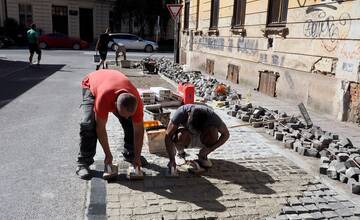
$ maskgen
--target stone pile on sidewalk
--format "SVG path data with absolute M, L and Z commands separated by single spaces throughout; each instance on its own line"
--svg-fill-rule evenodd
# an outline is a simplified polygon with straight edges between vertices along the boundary
M 277 140 L 283 142 L 285 148 L 292 149 L 301 155 L 321 158 L 320 163 L 320 173 L 328 176 L 332 179 L 338 180 L 349 185 L 353 193 L 360 194 L 360 186 L 359 177 L 360 171 L 359 167 L 360 161 L 360 148 L 354 146 L 348 138 L 340 138 L 339 136 L 328 131 L 324 131 L 318 126 L 307 127 L 298 117 L 290 117 L 285 113 L 280 113 L 276 110 L 274 111 L 258 106 L 253 108 L 252 104 L 237 105 L 231 106 L 227 114 L 246 122 L 250 122 L 255 127 L 265 127 L 266 133 L 272 136 Z M 279 121 L 267 123 L 267 121 L 271 121 L 276 119 L 280 119 Z
M 254 106 L 250 103 L 241 105 L 232 103 L 231 100 L 241 99 L 241 96 L 234 90 L 214 78 L 206 77 L 199 71 L 183 71 L 182 66 L 174 63 L 166 59 L 161 59 L 156 62 L 158 62 L 159 72 L 177 83 L 193 83 L 196 89 L 196 95 L 201 97 L 206 101 L 214 100 L 225 101 L 225 106 L 229 107 L 228 114 L 245 122 L 250 122 L 255 128 L 264 127 L 267 133 L 276 139 L 284 143 L 285 148 L 293 149 L 301 155 L 321 158 L 320 163 L 320 173 L 327 175 L 332 179 L 335 179 L 348 184 L 354 194 L 360 194 L 360 171 L 359 167 L 360 163 L 360 146 L 354 146 L 348 138 L 342 137 L 329 131 L 325 131 L 317 126 L 313 126 L 309 127 L 297 117 L 289 117 L 286 112 L 281 113 L 276 110 L 271 110 L 258 106 Z M 266 123 L 267 120 L 284 119 L 276 122 Z M 218 87 L 222 85 L 222 94 L 217 92 Z
M 241 99 L 241 95 L 237 93 L 235 89 L 231 89 L 231 87 L 219 82 L 216 78 L 210 77 L 206 77 L 199 71 L 183 71 L 182 65 L 175 64 L 171 61 L 167 59 L 158 59 L 157 63 L 159 70 L 159 72 L 168 78 L 179 84 L 191 83 L 195 86 L 196 90 L 196 96 L 203 98 L 203 101 L 209 101 L 213 100 L 220 101 L 226 101 L 228 102 Z

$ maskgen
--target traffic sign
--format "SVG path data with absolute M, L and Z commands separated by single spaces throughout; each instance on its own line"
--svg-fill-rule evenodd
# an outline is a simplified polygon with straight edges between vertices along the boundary
M 176 20 L 179 15 L 182 8 L 182 4 L 168 4 L 166 5 L 173 19 Z

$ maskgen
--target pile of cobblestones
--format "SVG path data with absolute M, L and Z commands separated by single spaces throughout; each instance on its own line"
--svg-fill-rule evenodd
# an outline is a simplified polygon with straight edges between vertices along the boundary
M 295 151 L 304 156 L 308 156 L 320 158 L 320 173 L 327 175 L 332 179 L 338 180 L 349 185 L 353 193 L 360 194 L 360 171 L 359 167 L 360 161 L 360 146 L 355 147 L 348 138 L 340 138 L 339 135 L 323 130 L 317 126 L 308 126 L 297 117 L 290 117 L 284 112 L 280 112 L 276 110 L 270 110 L 260 106 L 254 106 L 250 103 L 246 104 L 235 104 L 230 101 L 242 98 L 235 90 L 231 90 L 229 86 L 223 84 L 226 89 L 226 95 L 216 93 L 216 87 L 222 84 L 214 78 L 206 77 L 199 71 L 183 71 L 182 66 L 166 59 L 161 59 L 157 61 L 159 72 L 177 83 L 191 83 L 195 85 L 196 91 L 196 95 L 201 97 L 206 101 L 214 100 L 225 101 L 225 106 L 229 107 L 228 115 L 235 117 L 245 122 L 252 123 L 254 128 L 264 127 L 267 133 L 275 139 L 284 143 L 284 147 Z M 277 121 L 274 122 L 275 119 L 282 119 Z M 266 121 L 274 121 L 269 123 Z
M 241 95 L 239 94 L 229 86 L 224 84 L 220 82 L 216 79 L 212 77 L 206 77 L 199 71 L 184 71 L 182 66 L 178 64 L 174 63 L 168 59 L 161 59 L 157 60 L 157 64 L 159 72 L 168 78 L 179 84 L 191 83 L 195 86 L 196 96 L 203 98 L 204 101 L 209 101 L 213 100 L 220 101 L 226 101 L 237 100 L 241 99 Z
M 360 194 L 360 184 L 359 180 L 360 170 L 358 166 L 360 163 L 360 148 L 353 146 L 352 142 L 347 138 L 340 138 L 339 135 L 327 131 L 323 131 L 320 127 L 316 126 L 309 127 L 302 122 L 298 117 L 290 117 L 285 113 L 280 113 L 277 111 L 272 111 L 262 107 L 253 107 L 252 104 L 246 104 L 242 105 L 232 105 L 229 110 L 228 114 L 243 121 L 252 123 L 254 127 L 265 127 L 266 133 L 274 137 L 274 139 L 284 142 L 284 148 L 292 149 L 301 155 L 321 158 L 320 161 L 320 173 L 326 175 L 332 179 L 338 180 L 349 185 L 353 193 Z M 270 121 L 276 119 L 281 119 L 276 122 L 265 123 Z

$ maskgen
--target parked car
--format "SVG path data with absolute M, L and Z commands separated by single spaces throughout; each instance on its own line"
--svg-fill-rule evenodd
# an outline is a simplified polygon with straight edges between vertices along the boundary
M 7 36 L 3 35 L 0 35 L 0 48 L 5 48 L 7 47 L 15 44 L 14 40 L 13 40 Z
M 39 38 L 39 44 L 40 48 L 44 49 L 52 47 L 65 48 L 71 48 L 76 50 L 83 49 L 89 47 L 89 44 L 85 41 L 81 40 L 80 38 L 68 37 L 67 35 L 60 33 L 49 33 L 51 34 L 41 35 Z
M 108 47 L 114 50 L 116 50 L 116 43 L 120 45 L 124 45 L 127 50 L 143 50 L 146 52 L 152 52 L 156 50 L 158 50 L 158 44 L 155 42 L 142 39 L 142 38 L 132 34 L 122 33 L 113 33 L 109 34 L 112 41 L 110 41 Z M 114 41 L 115 43 L 111 42 Z

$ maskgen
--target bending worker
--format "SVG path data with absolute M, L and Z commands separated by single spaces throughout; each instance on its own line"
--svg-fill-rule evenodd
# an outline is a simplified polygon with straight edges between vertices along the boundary
M 177 150 L 177 156 L 181 158 L 185 159 L 186 154 L 184 150 L 189 147 L 194 148 L 200 148 L 198 156 L 199 165 L 205 168 L 209 168 L 213 165 L 208 159 L 208 155 L 226 142 L 230 136 L 226 125 L 216 113 L 208 106 L 195 104 L 188 104 L 182 106 L 176 110 L 167 128 L 165 139 L 165 143 L 170 161 L 168 165 L 170 167 L 176 167 L 175 156 Z
M 89 74 L 82 80 L 82 90 L 83 98 L 81 107 L 82 113 L 82 119 L 80 125 L 80 151 L 78 155 L 78 167 L 76 172 L 79 177 L 83 179 L 90 179 L 90 171 L 89 167 L 94 161 L 93 157 L 95 157 L 97 140 L 98 138 L 105 154 L 104 165 L 111 165 L 113 160 L 112 154 L 110 150 L 106 129 L 106 125 L 109 113 L 113 113 L 119 120 L 124 130 L 124 150 L 123 155 L 127 161 L 133 162 L 135 168 L 140 168 L 141 164 L 146 165 L 147 161 L 141 155 L 141 151 L 143 143 L 144 132 L 143 119 L 143 103 L 136 88 L 125 75 L 118 71 L 114 70 L 102 69 Z

